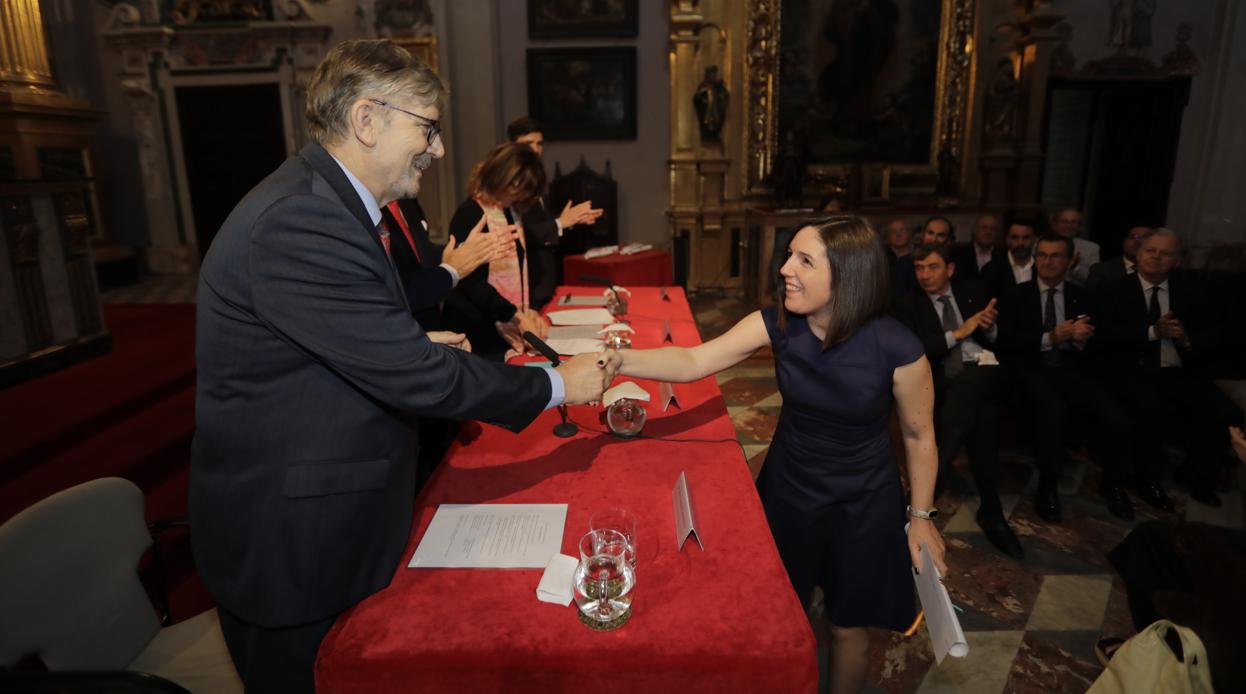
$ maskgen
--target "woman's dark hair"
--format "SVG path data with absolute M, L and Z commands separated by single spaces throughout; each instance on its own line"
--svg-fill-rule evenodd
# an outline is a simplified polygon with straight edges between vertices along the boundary
M 487 203 L 495 204 L 505 198 L 510 198 L 517 209 L 524 210 L 540 196 L 546 184 L 545 171 L 539 155 L 526 145 L 506 143 L 494 148 L 471 171 L 467 185 L 468 196 L 484 198 Z
M 889 264 L 878 236 L 865 218 L 843 214 L 812 219 L 802 223 L 798 229 L 811 228 L 817 232 L 825 245 L 831 274 L 830 323 L 821 347 L 824 351 L 849 339 L 867 322 L 884 314 L 890 301 L 890 277 Z M 783 307 L 778 316 L 780 329 L 786 329 L 787 310 Z

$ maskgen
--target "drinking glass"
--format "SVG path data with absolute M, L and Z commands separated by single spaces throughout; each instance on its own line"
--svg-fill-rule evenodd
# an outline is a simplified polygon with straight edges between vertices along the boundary
M 613 530 L 622 534 L 627 542 L 626 555 L 626 560 L 634 571 L 637 559 L 636 545 L 637 521 L 636 516 L 626 508 L 618 507 L 609 507 L 593 514 L 590 518 L 590 530 Z
M 627 437 L 634 437 L 640 434 L 647 419 L 646 410 L 642 402 L 628 398 L 620 398 L 609 405 L 606 414 L 606 421 L 611 431 L 620 436 Z
M 630 619 L 631 591 L 635 584 L 635 575 L 626 558 L 628 544 L 623 534 L 615 530 L 590 530 L 581 538 L 580 547 L 581 559 L 574 575 L 574 596 L 578 607 L 580 620 L 589 627 L 598 630 L 608 630 L 620 627 Z

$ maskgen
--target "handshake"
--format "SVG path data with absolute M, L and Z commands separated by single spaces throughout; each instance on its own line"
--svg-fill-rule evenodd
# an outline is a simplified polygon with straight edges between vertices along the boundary
M 565 404 L 573 404 L 592 403 L 600 401 L 605 390 L 609 388 L 619 369 L 620 361 L 616 359 L 611 359 L 604 353 L 583 353 L 575 356 L 555 368 L 562 378 L 565 386 Z

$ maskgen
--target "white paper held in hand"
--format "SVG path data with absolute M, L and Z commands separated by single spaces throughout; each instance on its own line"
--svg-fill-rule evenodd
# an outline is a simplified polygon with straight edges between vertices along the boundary
M 922 544 L 920 550 L 922 569 L 920 573 L 914 572 L 914 578 L 937 663 L 941 663 L 948 654 L 958 658 L 964 658 L 970 652 L 967 640 L 956 615 L 949 595 L 934 564 L 930 553 L 926 545 Z

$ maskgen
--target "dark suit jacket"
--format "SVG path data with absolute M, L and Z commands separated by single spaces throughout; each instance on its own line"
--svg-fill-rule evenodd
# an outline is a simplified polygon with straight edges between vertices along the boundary
M 403 284 L 413 316 L 425 331 L 441 330 L 441 304 L 453 287 L 451 274 L 446 269 L 441 267 L 442 247 L 431 242 L 425 226 L 425 216 L 418 200 L 411 198 L 399 201 L 399 207 L 408 226 L 419 253 L 418 257 L 387 206 L 382 208 L 382 215 L 391 231 L 391 248 L 393 260 Z
M 904 296 L 897 302 L 896 317 L 914 332 L 921 342 L 931 366 L 937 392 L 943 393 L 945 377 L 941 362 L 949 353 L 941 316 L 923 289 L 918 288 Z M 957 279 L 951 287 L 956 304 L 962 319 L 966 319 L 985 308 L 988 300 L 981 284 L 971 279 Z M 986 349 L 992 348 L 992 342 L 986 331 L 978 330 L 973 334 L 973 340 Z
M 1034 370 L 1043 367 L 1042 350 L 1044 296 L 1042 296 L 1036 279 L 1016 285 L 998 301 L 999 312 L 997 345 L 1000 361 L 1008 368 L 1018 370 Z M 1101 314 L 1094 306 L 1087 291 L 1066 278 L 1063 289 L 1065 320 L 1072 320 L 1083 314 L 1090 316 L 1097 333 Z M 1088 363 L 1091 347 L 1098 334 L 1082 349 L 1065 349 L 1061 351 L 1062 363 L 1071 366 L 1086 367 Z
M 1112 366 L 1124 369 L 1135 369 L 1143 366 L 1145 358 L 1153 347 L 1147 336 L 1150 325 L 1148 314 L 1149 298 L 1143 291 L 1140 277 L 1134 273 L 1119 278 L 1105 286 L 1101 292 L 1104 319 L 1097 332 L 1105 352 L 1110 356 Z M 1175 345 L 1184 367 L 1189 373 L 1202 372 L 1208 360 L 1220 349 L 1223 336 L 1223 314 L 1211 305 L 1211 299 L 1200 277 L 1189 272 L 1177 271 L 1171 274 L 1168 281 L 1170 296 L 1169 308 L 1182 323 L 1190 342 L 1190 349 Z
M 1122 258 L 1116 257 L 1097 263 L 1089 269 L 1086 285 L 1092 292 L 1100 292 L 1107 286 L 1126 275 L 1125 267 Z
M 549 210 L 544 201 L 539 201 L 531 206 L 522 216 L 528 253 L 529 284 L 531 291 L 530 304 L 534 310 L 540 310 L 549 302 L 560 282 L 561 270 L 559 254 L 560 240 L 556 218 Z
M 971 279 L 982 279 L 982 273 L 977 264 L 976 249 L 974 243 L 959 244 L 954 247 L 952 254 L 956 267 L 955 274 L 956 278 Z M 1004 252 L 999 249 L 993 249 L 989 263 L 996 261 L 1007 263 Z M 983 269 L 987 268 L 984 264 Z
M 982 268 L 980 276 L 988 294 L 988 298 L 995 298 L 1002 299 L 1017 284 L 1006 251 Z M 1033 265 L 1031 265 L 1031 282 L 1033 278 Z
M 400 283 L 365 208 L 339 166 L 321 146 L 311 143 L 248 193 L 227 218 L 202 262 L 198 290 L 196 353 L 198 379 L 190 487 L 190 516 L 196 565 L 216 602 L 243 620 L 264 628 L 298 625 L 328 618 L 387 585 L 403 556 L 412 522 L 417 416 L 481 418 L 517 431 L 540 414 L 552 394 L 548 376 L 538 370 L 491 364 L 468 353 L 432 343 L 412 317 Z

